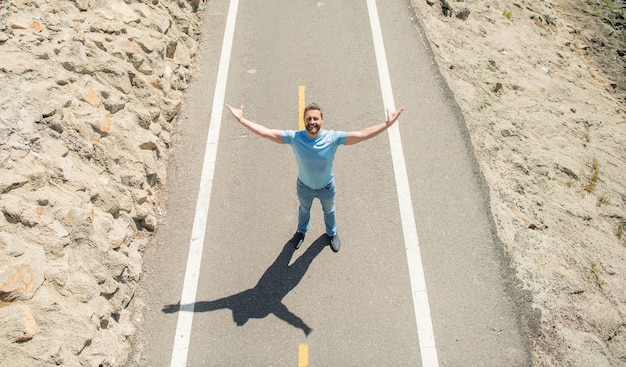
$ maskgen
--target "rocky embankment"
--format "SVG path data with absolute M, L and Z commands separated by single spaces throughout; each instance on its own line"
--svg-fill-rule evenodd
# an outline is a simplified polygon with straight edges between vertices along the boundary
M 191 64 L 198 46 L 200 17 L 196 10 L 199 1 L 150 0 L 144 1 L 66 0 L 8 0 L 0 3 L 0 211 L 0 366 L 117 366 L 125 364 L 130 351 L 130 339 L 135 333 L 135 315 L 130 307 L 142 270 L 142 253 L 158 223 L 158 194 L 165 177 L 168 152 L 186 86 L 191 78 Z

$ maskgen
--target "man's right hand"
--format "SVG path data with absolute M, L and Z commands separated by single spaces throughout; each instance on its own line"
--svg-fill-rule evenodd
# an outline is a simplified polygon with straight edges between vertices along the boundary
M 241 105 L 239 109 L 237 109 L 227 104 L 225 104 L 228 109 L 232 115 L 237 121 L 241 122 L 241 121 L 243 118 L 243 105 Z

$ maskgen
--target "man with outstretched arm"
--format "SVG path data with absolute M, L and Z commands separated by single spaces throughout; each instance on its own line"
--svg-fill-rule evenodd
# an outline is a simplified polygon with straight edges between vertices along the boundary
M 335 153 L 339 145 L 352 145 L 377 136 L 396 122 L 405 107 L 394 112 L 386 110 L 386 121 L 358 131 L 347 132 L 322 129 L 324 118 L 322 108 L 317 104 L 313 103 L 306 106 L 303 114 L 305 129 L 300 131 L 271 129 L 243 117 L 243 105 L 238 109 L 226 104 L 227 108 L 236 120 L 249 130 L 258 135 L 279 144 L 290 144 L 295 154 L 298 166 L 297 193 L 299 202 L 298 215 L 298 227 L 292 239 L 294 245 L 297 250 L 302 243 L 309 226 L 311 204 L 316 197 L 320 200 L 324 216 L 326 234 L 330 240 L 331 249 L 335 252 L 339 251 L 341 244 L 336 225 L 336 210 L 334 202 L 335 192 L 334 176 L 332 167 Z

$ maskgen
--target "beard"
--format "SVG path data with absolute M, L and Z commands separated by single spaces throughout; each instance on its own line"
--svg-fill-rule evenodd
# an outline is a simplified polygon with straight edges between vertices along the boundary
M 307 127 L 306 128 L 307 132 L 314 135 L 318 133 L 320 126 L 316 124 L 309 124 L 305 126 Z

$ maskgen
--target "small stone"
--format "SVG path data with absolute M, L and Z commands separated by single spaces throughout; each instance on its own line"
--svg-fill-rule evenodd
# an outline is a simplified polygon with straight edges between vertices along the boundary
M 69 236 L 69 233 L 58 220 L 54 220 L 47 224 L 47 227 L 54 231 L 56 235 L 60 238 L 66 237 Z
M 3 326 L 3 333 L 11 342 L 22 343 L 33 339 L 36 333 L 37 325 L 30 307 L 24 304 L 16 304 L 0 308 L 0 322 Z
M 83 100 L 84 100 L 90 104 L 95 107 L 99 106 L 101 101 L 100 98 L 96 92 L 92 89 L 91 89 L 83 96 Z
M 127 24 L 132 23 L 139 23 L 140 19 L 137 13 L 130 6 L 123 2 L 117 1 L 110 5 L 112 10 L 121 15 L 123 22 Z
M 578 175 L 568 168 L 567 167 L 559 166 L 560 170 L 567 175 L 578 182 L 579 178 Z
M 124 99 L 118 96 L 110 96 L 112 97 L 106 99 L 103 104 L 104 104 L 105 109 L 111 113 L 109 114 L 114 114 L 119 111 L 125 108 L 126 102 Z
M 25 24 L 18 21 L 13 21 L 11 24 L 11 28 L 14 29 L 26 29 L 28 28 Z
M 144 219 L 143 223 L 143 227 L 149 231 L 153 231 L 157 228 L 158 222 L 158 220 L 153 215 L 149 215 Z
M 43 28 L 43 27 L 39 21 L 34 21 L 30 26 L 29 28 L 33 29 L 37 32 L 42 32 Z
M 42 117 L 46 118 L 49 117 L 53 116 L 56 112 L 56 109 L 51 105 L 45 105 L 42 111 Z
M 155 123 L 151 123 L 149 128 L 150 132 L 156 136 L 160 136 L 163 130 L 160 124 Z
M 159 22 L 155 21 L 155 23 L 157 27 L 162 34 L 166 34 L 170 28 L 171 26 L 171 22 L 170 18 L 165 17 Z
M 140 220 L 144 220 L 147 216 L 151 214 L 152 211 L 150 207 L 147 203 L 142 203 L 144 204 L 138 205 L 135 208 L 135 213 L 133 217 L 133 219 Z
M 4 171 L 0 177 L 0 193 L 3 194 L 20 187 L 26 184 L 30 180 L 26 177 L 11 171 Z
M 468 8 L 464 8 L 458 13 L 457 13 L 456 17 L 459 19 L 463 20 L 467 20 L 470 14 L 470 9 Z
M 169 112 L 167 112 L 166 118 L 168 122 L 171 122 L 178 114 L 181 111 L 182 107 L 182 102 L 179 102 L 171 108 Z
M 0 268 L 0 301 L 4 302 L 23 301 L 27 301 L 31 299 L 35 293 L 43 283 L 44 279 L 44 273 L 46 260 L 43 248 L 39 247 L 35 248 L 27 248 L 23 255 L 16 258 Z
M 100 295 L 100 286 L 94 277 L 87 274 L 83 271 L 70 270 L 66 285 L 66 289 L 70 292 L 81 302 L 85 303 Z
M 80 11 L 87 11 L 89 7 L 89 0 L 75 0 L 77 6 Z
M 132 190 L 132 197 L 135 202 L 136 203 L 140 205 L 146 202 L 147 200 L 148 195 L 146 191 L 144 190 L 134 189 L 136 190 Z
M 444 15 L 444 16 L 451 17 L 452 15 L 453 10 L 447 0 L 441 0 L 442 5 L 442 11 Z
M 157 146 L 156 141 L 156 137 L 152 136 L 152 137 L 145 141 L 141 143 L 140 143 L 139 147 L 142 149 L 147 150 L 152 150 L 156 149 Z
M 120 173 L 120 179 L 122 183 L 127 186 L 137 188 L 141 188 L 145 181 L 145 176 L 138 172 L 133 170 L 127 170 Z
M 177 47 L 178 43 L 176 42 L 178 41 L 173 40 L 169 41 L 166 47 L 166 57 L 171 59 L 174 57 Z
M 97 132 L 102 135 L 106 135 L 110 132 L 112 123 L 111 118 L 111 114 L 109 113 L 104 114 L 106 115 L 90 120 L 90 124 L 94 129 Z
M 7 233 L 0 233 L 0 250 L 4 250 L 7 255 L 13 257 L 18 257 L 24 254 L 26 250 L 25 246 L 20 243 L 12 236 Z
M 176 47 L 174 55 L 174 60 L 176 63 L 185 67 L 189 67 L 191 63 L 191 54 L 189 48 L 184 45 L 182 43 Z

